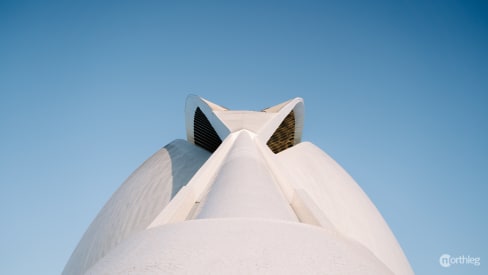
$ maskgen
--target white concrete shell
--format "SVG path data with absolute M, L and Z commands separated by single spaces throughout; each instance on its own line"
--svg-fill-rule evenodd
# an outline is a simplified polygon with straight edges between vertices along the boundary
M 339 274 L 393 274 L 367 249 L 358 243 L 346 238 L 332 234 L 317 227 L 295 222 L 287 222 L 259 219 L 208 219 L 190 221 L 153 228 L 135 236 L 117 247 L 90 269 L 86 274 Z
M 88 229 L 65 267 L 64 274 L 162 274 L 227 274 L 231 273 L 254 274 L 414 274 L 401 248 L 380 213 L 355 181 L 329 156 L 311 143 L 301 141 L 303 122 L 303 99 L 297 98 L 259 112 L 243 111 L 232 111 L 196 96 L 189 96 L 186 105 L 187 142 L 178 140 L 171 143 L 147 160 L 115 193 Z
M 117 245 L 133 234 L 145 230 L 148 226 L 169 202 L 172 198 L 189 180 L 208 158 L 210 153 L 198 147 L 183 140 L 175 140 L 157 152 L 147 160 L 123 183 L 106 204 L 86 231 L 65 267 L 63 274 L 81 274 L 104 256 Z

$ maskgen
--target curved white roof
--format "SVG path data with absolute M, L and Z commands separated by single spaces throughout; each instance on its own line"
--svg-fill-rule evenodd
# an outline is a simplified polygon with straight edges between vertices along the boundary
M 114 194 L 88 229 L 65 267 L 64 274 L 162 273 L 180 274 L 197 273 L 268 273 L 291 274 L 301 273 L 396 274 L 413 274 L 411 267 L 384 219 L 357 183 L 328 155 L 309 142 L 300 142 L 303 125 L 303 99 L 296 98 L 262 111 L 232 111 L 196 96 L 189 96 L 186 105 L 187 142 L 180 140 L 172 142 L 141 165 Z
M 359 274 L 363 275 L 394 274 L 363 246 L 349 239 L 327 233 L 317 227 L 295 222 L 281 222 L 258 219 L 207 219 L 188 221 L 154 228 L 137 234 L 116 248 L 90 269 L 86 274 L 245 274 Z
M 158 151 L 141 165 L 119 188 L 112 196 L 88 228 L 70 258 L 64 269 L 63 274 L 83 274 L 85 270 L 94 264 L 120 243 L 124 241 L 128 236 L 146 229 L 149 225 L 170 201 L 182 186 L 186 185 L 189 180 L 208 158 L 210 153 L 198 147 L 183 140 L 175 140 Z

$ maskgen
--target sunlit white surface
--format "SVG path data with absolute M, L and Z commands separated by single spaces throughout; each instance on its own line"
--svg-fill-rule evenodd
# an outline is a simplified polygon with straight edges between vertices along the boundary
M 332 159 L 313 144 L 306 142 L 300 143 L 301 133 L 295 136 L 291 147 L 275 155 L 265 143 L 279 126 L 281 122 L 292 110 L 295 114 L 295 127 L 289 131 L 301 132 L 303 125 L 303 99 L 297 98 L 267 109 L 272 115 L 270 120 L 265 120 L 262 127 L 257 127 L 261 113 L 246 112 L 240 119 L 251 118 L 251 123 L 237 123 L 235 113 L 227 124 L 218 119 L 229 117 L 225 115 L 216 116 L 215 112 L 227 112 L 224 108 L 195 96 L 189 96 L 186 109 L 188 141 L 193 142 L 195 109 L 200 108 L 223 141 L 213 154 L 187 142 L 179 140 L 171 143 L 148 160 L 120 187 L 89 228 L 64 270 L 64 274 L 95 274 L 161 272 L 176 274 L 199 273 L 255 273 L 259 272 L 283 274 L 311 273 L 398 274 L 413 274 L 405 255 L 379 212 L 354 180 Z M 247 125 L 252 125 L 247 129 L 241 129 Z

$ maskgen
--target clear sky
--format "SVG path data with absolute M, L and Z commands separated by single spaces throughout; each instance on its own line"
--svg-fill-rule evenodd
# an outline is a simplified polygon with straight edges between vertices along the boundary
M 0 274 L 59 274 L 88 225 L 119 185 L 150 155 L 176 138 L 184 138 L 184 104 L 187 93 L 197 94 L 229 108 L 259 110 L 295 97 L 305 99 L 305 126 L 303 139 L 315 143 L 339 162 L 356 180 L 380 210 L 403 248 L 417 274 L 488 274 L 487 232 L 488 158 L 488 6 L 486 1 L 393 1 L 88 1 L 0 1 L 0 260 Z M 481 266 L 459 265 L 444 268 L 439 265 L 439 256 L 444 255 L 481 257 Z

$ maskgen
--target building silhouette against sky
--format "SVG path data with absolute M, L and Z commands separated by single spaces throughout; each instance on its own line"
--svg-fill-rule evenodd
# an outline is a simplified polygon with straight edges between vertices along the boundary
M 221 274 L 328 274 L 332 273 L 351 274 L 414 274 L 401 248 L 380 213 L 355 181 L 328 155 L 311 143 L 301 141 L 304 118 L 304 104 L 300 97 L 260 111 L 230 110 L 192 94 L 187 99 L 185 112 L 187 140 L 177 139 L 158 151 L 143 163 L 121 186 L 112 196 L 86 231 L 65 267 L 63 274 L 118 274 L 122 273 Z

